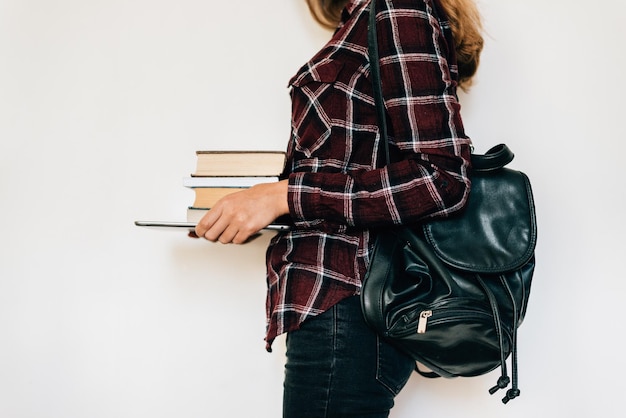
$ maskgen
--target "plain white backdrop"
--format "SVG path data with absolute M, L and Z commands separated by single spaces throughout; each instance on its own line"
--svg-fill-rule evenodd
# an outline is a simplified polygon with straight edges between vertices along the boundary
M 194 170 L 196 149 L 285 149 L 289 131 L 288 79 L 331 35 L 312 22 L 303 0 L 230 1 L 201 0 L 0 0 L 0 355 L 0 416 L 9 418 L 280 417 L 284 337 L 277 340 L 273 354 L 264 352 L 264 252 L 269 234 L 243 247 L 213 245 L 175 233 L 146 230 L 133 226 L 135 218 L 182 219 L 194 193 L 182 187 L 182 178 Z M 506 406 L 487 393 L 499 373 L 471 379 L 428 380 L 415 375 L 398 398 L 392 417 L 619 417 L 624 388 L 623 305 L 626 288 L 623 269 L 626 191 L 624 179 L 624 54 L 626 3 L 620 0 L 479 0 L 487 32 L 486 45 L 475 88 L 461 97 L 466 128 L 480 153 L 503 141 L 517 154 L 513 166 L 527 172 L 534 187 L 539 225 L 536 272 L 527 317 L 519 332 L 520 397 Z

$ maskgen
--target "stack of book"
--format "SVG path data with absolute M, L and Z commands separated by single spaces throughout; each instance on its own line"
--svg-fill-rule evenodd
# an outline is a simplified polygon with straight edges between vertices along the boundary
M 277 151 L 196 151 L 197 160 L 196 169 L 190 176 L 183 179 L 183 185 L 194 190 L 195 198 L 193 204 L 187 208 L 187 222 L 196 224 L 216 202 L 226 195 L 248 188 L 260 183 L 265 183 L 278 181 L 280 175 L 283 170 L 285 162 L 285 153 Z

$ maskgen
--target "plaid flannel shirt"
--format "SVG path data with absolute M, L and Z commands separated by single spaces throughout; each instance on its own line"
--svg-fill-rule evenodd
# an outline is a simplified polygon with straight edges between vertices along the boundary
M 288 200 L 294 228 L 273 238 L 267 252 L 267 349 L 277 335 L 296 329 L 308 318 L 322 313 L 346 297 L 358 294 L 369 262 L 375 228 L 414 223 L 432 217 L 446 216 L 464 206 L 468 195 L 470 183 L 467 174 L 471 144 L 463 129 L 457 95 L 457 68 L 451 31 L 437 0 L 378 0 L 376 14 L 382 85 L 389 126 L 391 165 L 385 165 L 372 90 L 367 43 L 369 0 L 350 0 L 343 12 L 341 24 L 331 39 L 290 81 L 292 104 L 292 128 L 284 176 L 289 182 Z

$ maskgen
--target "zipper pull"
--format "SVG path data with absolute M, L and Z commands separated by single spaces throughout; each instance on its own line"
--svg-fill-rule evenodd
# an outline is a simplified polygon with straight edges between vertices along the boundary
M 428 319 L 428 318 L 432 316 L 432 310 L 421 311 L 419 318 L 417 330 L 418 335 L 419 334 L 424 334 L 426 331 L 426 327 Z

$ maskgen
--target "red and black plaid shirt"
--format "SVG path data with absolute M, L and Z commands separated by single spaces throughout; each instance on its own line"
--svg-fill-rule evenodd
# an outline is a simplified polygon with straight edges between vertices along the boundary
M 268 282 L 267 316 L 268 320 L 267 336 L 268 350 L 276 335 L 296 329 L 307 318 L 320 314 L 344 298 L 357 294 L 368 265 L 372 242 L 370 229 L 417 222 L 430 217 L 447 215 L 461 208 L 467 199 L 470 184 L 467 174 L 470 151 L 470 141 L 463 129 L 456 92 L 457 68 L 451 31 L 437 0 L 378 0 L 376 13 L 382 84 L 389 125 L 391 165 L 385 166 L 372 91 L 367 46 L 369 0 L 350 0 L 344 10 L 341 24 L 327 45 L 299 70 L 290 82 L 292 102 L 292 130 L 284 176 L 289 179 L 289 206 L 295 229 L 274 237 L 267 252 Z

